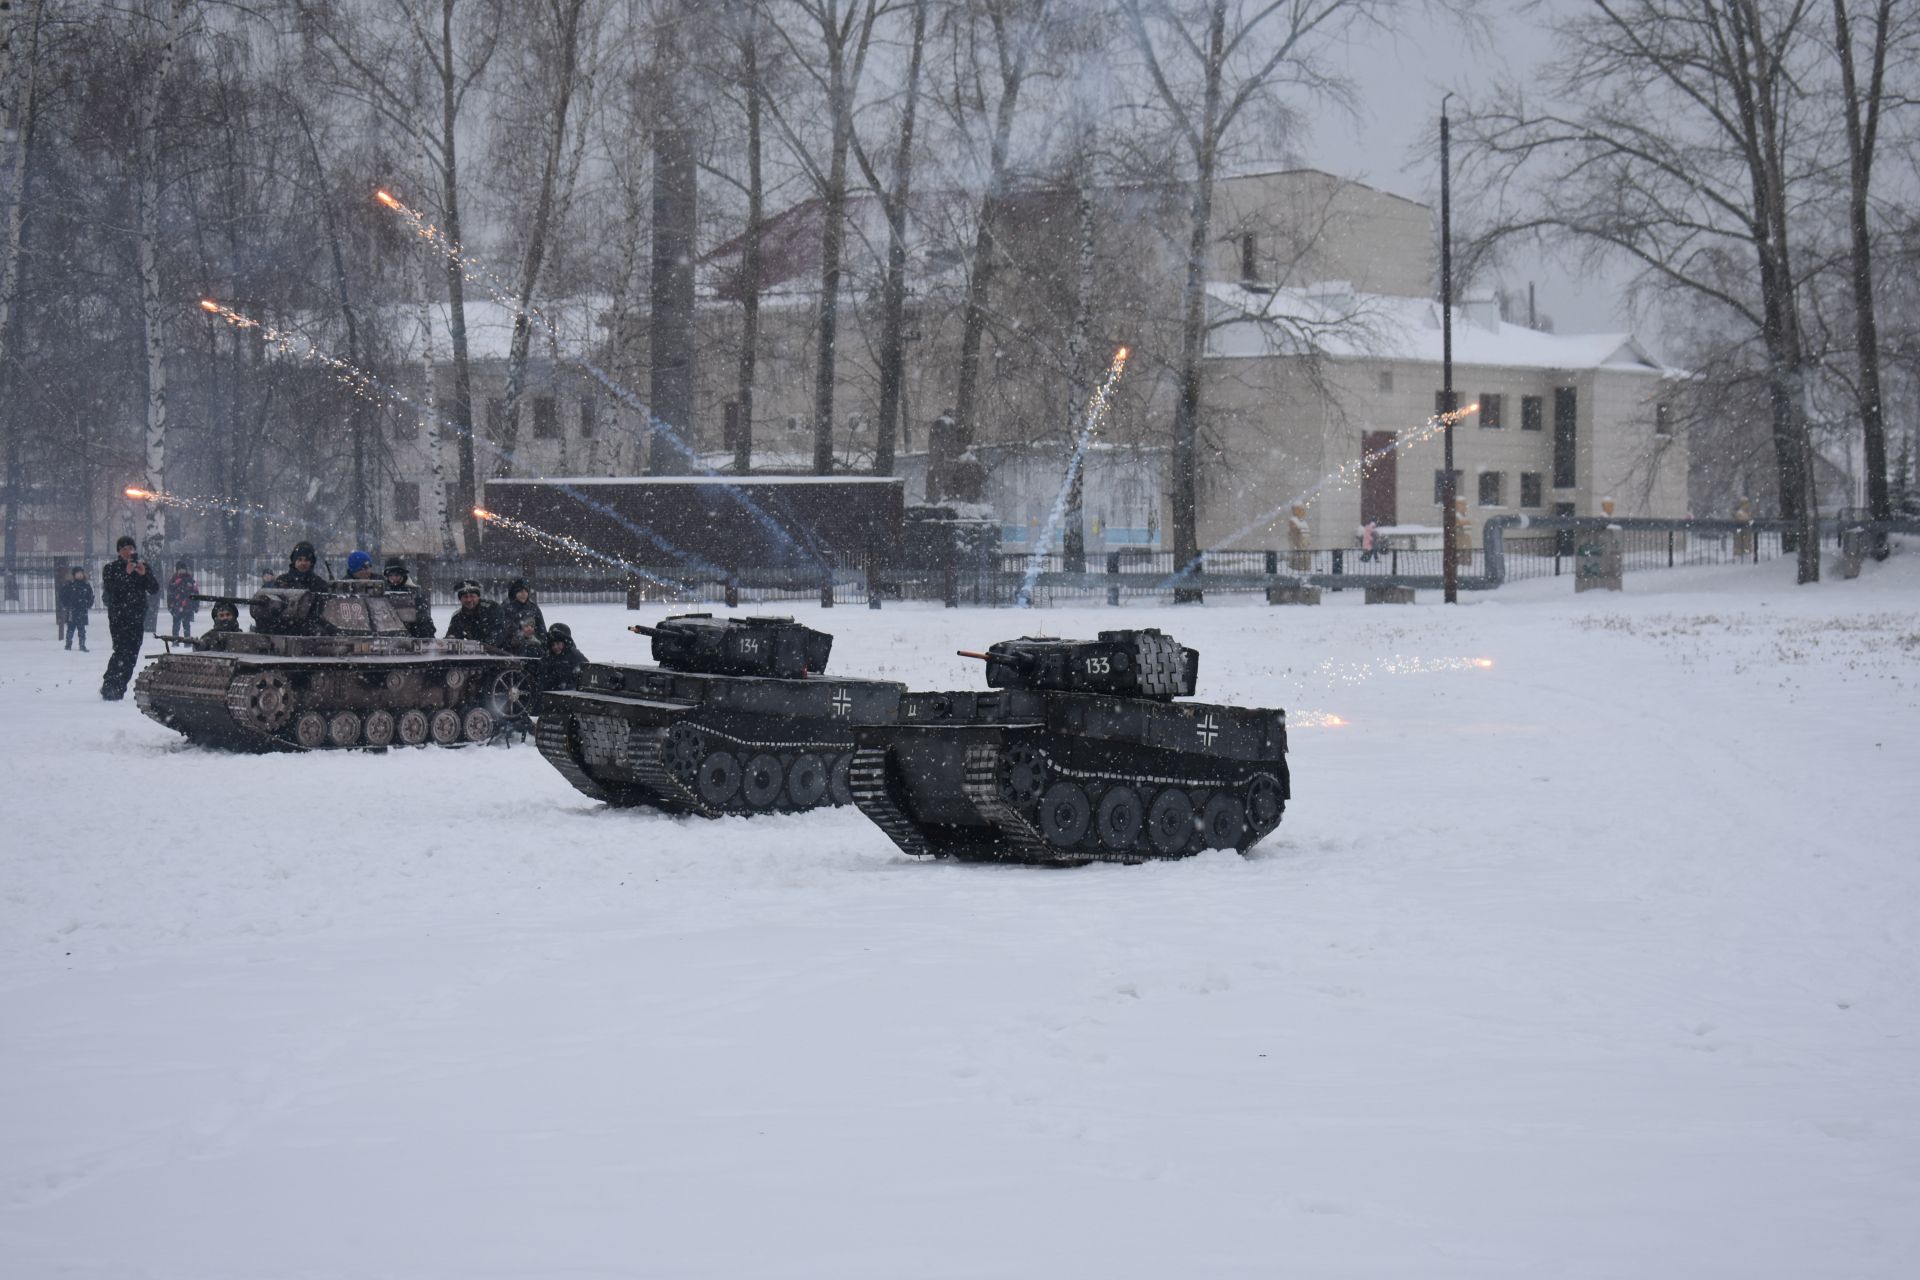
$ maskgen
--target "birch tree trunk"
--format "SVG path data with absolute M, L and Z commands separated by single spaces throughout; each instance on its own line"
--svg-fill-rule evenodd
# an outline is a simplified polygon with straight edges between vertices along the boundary
M 741 343 L 737 366 L 734 471 L 741 476 L 751 473 L 760 297 L 763 274 L 764 199 L 761 70 L 759 58 L 759 6 L 750 5 L 740 46 L 746 103 L 747 126 L 748 202 L 743 248 L 741 285 L 742 297 Z
M 170 308 L 164 295 L 159 266 L 160 133 L 158 122 L 161 99 L 174 62 L 189 0 L 172 0 L 155 66 L 141 92 L 136 117 L 136 240 L 142 302 L 143 334 L 147 372 L 146 419 L 144 445 L 145 475 L 143 488 L 157 492 L 165 492 L 168 432 L 166 343 Z M 165 513 L 161 503 L 146 503 L 144 542 L 150 546 L 165 543 Z
M 883 299 L 878 420 L 874 472 L 878 475 L 892 475 L 895 463 L 895 444 L 904 384 L 905 346 L 905 300 L 907 288 L 906 222 L 911 196 L 916 121 L 925 38 L 926 0 L 915 0 L 905 105 L 894 160 L 894 189 L 887 194 L 888 250 Z
M 20 288 L 28 173 L 36 113 L 38 45 L 44 11 L 43 0 L 32 0 L 26 14 L 8 14 L 3 32 L 6 60 L 0 64 L 0 119 L 12 118 L 15 128 L 6 156 L 0 160 L 5 186 L 0 188 L 0 208 L 5 211 L 0 243 L 0 412 L 5 414 L 5 476 L 9 495 L 4 532 L 5 598 L 17 599 L 18 497 L 23 482 L 20 461 L 20 435 L 23 428 L 12 389 L 15 384 L 12 330 Z
M 417 295 L 419 299 L 418 329 L 425 380 L 425 398 L 429 410 L 427 447 L 432 481 L 427 497 L 431 528 L 438 539 L 441 554 L 449 559 L 457 556 L 457 549 L 449 514 L 446 456 L 448 448 L 447 431 L 441 412 L 432 303 L 429 298 L 423 260 L 415 257 L 418 268 Z
M 1069 393 L 1067 422 L 1071 433 L 1084 421 L 1093 387 L 1088 375 L 1095 258 L 1095 214 L 1092 182 L 1084 145 L 1076 175 L 1076 213 L 1077 247 L 1074 313 L 1067 344 Z M 1084 513 L 1084 482 L 1092 458 L 1084 456 L 1072 479 L 1067 502 L 1063 540 L 1064 570 L 1071 573 L 1086 571 L 1086 535 Z

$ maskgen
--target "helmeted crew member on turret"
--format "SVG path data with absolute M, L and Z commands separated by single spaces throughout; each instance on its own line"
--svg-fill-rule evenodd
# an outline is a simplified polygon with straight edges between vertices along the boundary
M 214 603 L 210 616 L 212 620 L 211 632 L 236 632 L 240 630 L 238 618 L 238 606 L 233 601 L 224 599 Z
M 506 599 L 501 606 L 504 621 L 502 641 L 503 647 L 511 647 L 519 642 L 522 620 L 530 616 L 534 620 L 536 633 L 543 645 L 547 627 L 540 606 L 532 601 L 530 588 L 524 579 L 515 579 L 509 585 Z
M 468 580 L 461 583 L 457 589 L 460 606 L 449 622 L 445 638 L 471 640 L 490 645 L 497 644 L 504 629 L 504 619 L 499 605 L 483 599 L 478 582 Z
M 348 579 L 369 580 L 374 579 L 373 559 L 368 553 L 362 550 L 355 550 L 347 557 L 347 575 Z
M 277 588 L 323 590 L 327 589 L 327 580 L 314 571 L 317 557 L 314 545 L 303 540 L 295 545 L 289 556 L 289 570 L 278 575 L 272 585 Z
M 534 679 L 536 690 L 544 691 L 578 688 L 580 670 L 587 664 L 588 660 L 574 644 L 569 625 L 556 622 L 546 632 L 546 651 L 535 668 Z
M 101 693 L 105 700 L 121 700 L 137 665 L 144 637 L 143 631 L 148 598 L 158 598 L 161 584 L 138 557 L 134 538 L 122 535 L 116 543 L 117 559 L 107 562 L 102 573 L 102 589 L 113 646 L 112 655 L 104 676 Z
M 431 615 L 431 602 L 428 591 L 409 582 L 407 565 L 399 557 L 390 557 L 385 561 L 384 572 L 386 586 L 384 593 L 405 626 L 409 635 L 419 638 L 435 638 L 436 631 Z

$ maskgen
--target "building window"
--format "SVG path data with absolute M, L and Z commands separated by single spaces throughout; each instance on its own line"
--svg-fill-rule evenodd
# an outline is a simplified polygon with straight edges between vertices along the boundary
M 1543 431 L 1543 399 L 1538 396 L 1523 396 L 1522 401 L 1522 416 L 1521 429 L 1528 431 Z
M 1654 431 L 1657 436 L 1667 437 L 1672 435 L 1672 425 L 1671 406 L 1665 402 L 1655 404 L 1655 414 Z
M 801 418 L 797 415 L 788 415 L 786 419 L 786 428 L 791 433 L 797 433 L 803 430 L 803 426 Z
M 1503 412 L 1503 396 L 1498 393 L 1482 393 L 1479 400 L 1478 424 L 1484 428 L 1500 428 L 1504 427 Z
M 1478 504 L 1483 507 L 1503 507 L 1503 473 L 1495 471 L 1479 472 L 1478 479 Z
M 1383 371 L 1378 374 L 1378 391 L 1385 393 L 1391 393 L 1394 388 L 1394 380 L 1392 371 Z
M 1577 476 L 1577 389 L 1572 387 L 1555 388 L 1555 411 L 1554 415 L 1552 481 L 1556 489 L 1575 488 Z
M 393 486 L 393 519 L 398 522 L 412 522 L 420 519 L 419 483 L 396 481 Z
M 1434 473 L 1434 495 L 1433 500 L 1436 505 L 1444 505 L 1446 500 L 1444 490 L 1446 474 L 1445 469 L 1436 469 Z M 1463 493 L 1462 482 L 1464 472 L 1456 469 L 1453 473 L 1455 496 L 1459 496 Z
M 1520 507 L 1525 508 L 1537 508 L 1543 506 L 1543 477 L 1541 473 L 1523 472 L 1520 477 Z
M 556 399 L 550 396 L 543 396 L 534 398 L 533 408 L 534 434 L 536 438 L 549 439 L 559 436 Z
M 1241 258 L 1241 274 L 1243 282 L 1250 284 L 1257 283 L 1260 278 L 1258 272 L 1257 236 L 1252 233 L 1246 233 L 1241 236 L 1240 244 Z
M 593 397 L 582 397 L 579 406 L 579 434 L 582 439 L 593 439 L 597 429 L 597 399 Z

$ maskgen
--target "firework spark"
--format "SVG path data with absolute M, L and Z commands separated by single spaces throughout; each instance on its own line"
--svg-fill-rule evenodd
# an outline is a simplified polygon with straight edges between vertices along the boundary
M 184 495 L 129 486 L 122 490 L 128 499 L 150 502 L 205 514 L 223 513 L 259 519 L 270 525 L 289 530 L 295 528 L 292 523 L 256 505 L 231 502 L 219 499 Z
M 473 515 L 482 521 L 520 534 L 537 544 L 559 552 L 583 566 L 593 562 L 614 567 L 645 578 L 657 585 L 675 587 L 680 585 L 655 575 L 618 557 L 604 553 L 567 534 L 557 533 L 476 505 L 472 510 Z
M 1084 456 L 1109 409 L 1112 395 L 1125 368 L 1129 354 L 1128 347 L 1122 346 L 1116 350 L 1104 380 L 1089 399 L 1083 423 L 1047 521 L 1030 553 L 1022 584 L 1016 596 L 1016 604 L 1031 607 L 1033 592 L 1043 560 L 1063 519 L 1073 484 L 1083 464 Z
M 1295 711 L 1287 712 L 1287 724 L 1289 728 L 1318 728 L 1341 727 L 1349 723 L 1346 719 L 1336 714 L 1317 711 Z

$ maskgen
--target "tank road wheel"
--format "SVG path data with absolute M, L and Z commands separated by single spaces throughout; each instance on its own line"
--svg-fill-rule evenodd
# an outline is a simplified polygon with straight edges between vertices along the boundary
M 328 734 L 328 718 L 318 711 L 309 710 L 296 717 L 293 722 L 293 738 L 302 748 L 317 749 L 325 745 Z
M 1091 804 L 1084 789 L 1076 783 L 1061 781 L 1048 788 L 1041 800 L 1039 813 L 1041 829 L 1049 843 L 1063 849 L 1075 847 L 1086 836 L 1091 816 Z
M 1276 780 L 1267 775 L 1258 775 L 1249 785 L 1246 793 L 1245 806 L 1254 841 L 1263 838 L 1279 825 L 1284 806 L 1281 790 Z
M 425 743 L 430 735 L 430 719 L 427 712 L 417 709 L 409 709 L 402 712 L 397 719 L 396 728 L 399 739 L 404 745 L 416 746 Z
M 392 712 L 385 709 L 375 709 L 366 715 L 363 728 L 364 740 L 369 747 L 384 748 L 393 741 L 396 729 L 396 719 Z
M 433 742 L 443 746 L 451 745 L 459 740 L 463 726 L 461 714 L 456 710 L 449 708 L 442 708 L 432 712 L 429 723 L 429 729 Z
M 473 707 L 466 711 L 462 720 L 462 729 L 464 737 L 469 741 L 480 743 L 488 742 L 494 737 L 498 724 L 492 712 L 484 707 Z
M 829 789 L 832 805 L 841 806 L 853 804 L 854 800 L 850 782 L 850 770 L 853 757 L 851 753 L 843 753 L 834 757 L 829 778 Z
M 1003 758 L 1001 781 L 1001 797 L 1013 806 L 1023 808 L 1033 803 L 1045 789 L 1047 773 L 1045 762 L 1038 751 L 1030 747 L 1018 746 L 1006 751 Z
M 829 769 L 821 756 L 811 753 L 801 753 L 794 759 L 787 772 L 787 792 L 793 806 L 800 809 L 810 809 L 822 803 L 829 786 Z
M 1210 848 L 1238 848 L 1247 831 L 1245 807 L 1239 799 L 1225 792 L 1216 792 L 1208 802 L 1202 813 L 1201 824 L 1206 846 Z
M 275 673 L 263 673 L 246 677 L 237 684 L 245 705 L 239 716 L 249 727 L 265 733 L 277 733 L 286 726 L 292 716 L 293 694 L 286 676 Z M 236 701 L 230 697 L 229 706 Z
M 1167 787 L 1154 799 L 1147 816 L 1149 839 L 1155 851 L 1162 856 L 1176 856 L 1186 851 L 1194 833 L 1192 802 L 1185 791 L 1177 787 Z
M 332 747 L 343 748 L 352 747 L 359 743 L 362 731 L 362 719 L 357 713 L 347 709 L 335 713 L 328 719 L 327 734 L 328 742 Z
M 700 763 L 706 752 L 705 742 L 697 730 L 687 724 L 676 724 L 668 730 L 666 754 L 667 763 L 672 773 L 684 785 L 693 786 L 700 773 Z
M 531 705 L 531 686 L 526 674 L 520 669 L 515 668 L 498 672 L 488 688 L 485 705 L 496 719 L 506 721 L 524 719 L 529 713 Z
M 723 750 L 710 753 L 701 763 L 697 783 L 697 791 L 704 802 L 715 807 L 724 806 L 741 787 L 742 772 L 739 762 L 732 753 Z
M 1133 788 L 1121 784 L 1109 788 L 1101 800 L 1097 812 L 1097 830 L 1101 841 L 1108 848 L 1117 851 L 1125 851 L 1134 847 L 1144 821 L 1144 809 L 1140 796 Z
M 771 809 L 779 796 L 785 773 L 780 761 L 774 754 L 762 752 L 751 757 L 745 768 L 743 783 L 743 795 L 748 805 L 755 809 Z

